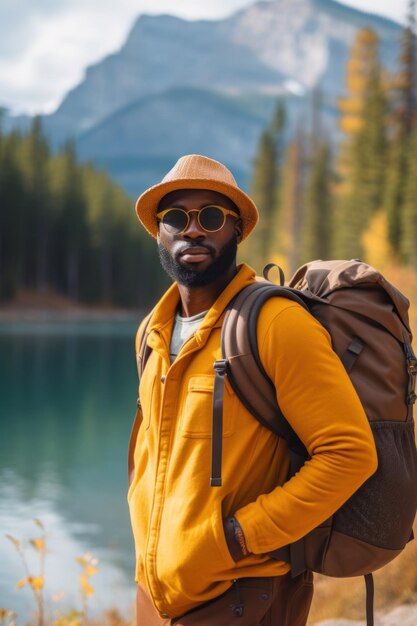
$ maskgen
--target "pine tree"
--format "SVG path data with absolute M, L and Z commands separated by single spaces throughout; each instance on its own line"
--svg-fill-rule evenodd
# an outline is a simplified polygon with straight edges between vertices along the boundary
M 21 169 L 24 176 L 26 196 L 25 203 L 25 240 L 26 252 L 25 257 L 26 261 L 24 269 L 27 283 L 40 291 L 45 291 L 48 281 L 48 264 L 49 247 L 51 243 L 50 232 L 50 193 L 48 175 L 48 164 L 50 156 L 48 144 L 43 134 L 40 117 L 35 117 L 28 135 L 22 140 L 20 153 Z
M 382 193 L 386 162 L 386 99 L 381 70 L 378 58 L 378 37 L 372 30 L 364 29 L 358 33 L 348 65 L 348 76 L 347 85 L 350 90 L 347 98 L 341 102 L 341 127 L 348 136 L 342 146 L 339 164 L 339 171 L 342 181 L 338 191 L 336 242 L 336 255 L 349 258 L 362 256 L 361 234 L 367 227 L 372 216 L 382 206 Z
M 403 216 L 404 224 L 407 226 L 403 230 L 401 241 L 401 251 L 403 259 L 414 268 L 417 269 L 417 123 L 413 129 L 412 134 L 408 143 L 408 148 L 406 156 L 407 160 L 407 177 L 405 181 L 404 193 Z
M 402 34 L 401 43 L 401 52 L 399 62 L 399 71 L 394 80 L 393 87 L 393 92 L 394 106 L 392 115 L 395 134 L 399 137 L 403 138 L 409 138 L 416 118 L 417 110 L 417 73 L 416 18 L 416 0 L 409 0 L 408 9 L 407 22 Z
M 0 127 L 0 299 L 11 299 L 21 286 L 23 274 L 22 266 L 25 255 L 23 230 L 25 225 L 24 220 L 24 181 L 19 166 L 17 153 L 21 138 L 15 131 L 7 136 L 1 134 Z
M 363 112 L 365 99 L 368 92 L 370 79 L 379 68 L 378 53 L 378 48 L 379 42 L 377 34 L 371 29 L 367 28 L 362 28 L 357 34 L 351 50 L 346 69 L 346 87 L 347 93 L 345 97 L 339 100 L 338 104 L 340 113 L 340 127 L 343 133 L 348 137 L 356 135 L 362 127 L 364 122 Z
M 303 215 L 303 200 L 305 185 L 305 138 L 302 130 L 298 130 L 295 137 L 288 145 L 282 176 L 281 209 L 280 213 L 276 215 L 271 231 L 275 246 L 279 253 L 285 260 L 283 264 L 286 273 L 292 274 L 299 265 L 301 260 L 301 238 Z
M 259 221 L 250 238 L 250 245 L 245 242 L 240 246 L 239 253 L 243 255 L 259 272 L 268 260 L 268 253 L 271 243 L 270 231 L 274 213 L 279 212 L 278 195 L 283 148 L 283 136 L 285 121 L 285 112 L 283 103 L 278 101 L 271 123 L 262 133 L 259 141 L 257 153 L 255 158 L 251 183 L 249 192 L 259 211 Z
M 273 134 L 269 128 L 262 132 L 259 143 L 258 150 L 254 165 L 254 172 L 250 189 L 250 194 L 258 208 L 260 219 L 258 226 L 265 225 L 267 229 L 268 220 L 275 198 L 277 178 L 277 157 Z
M 59 264 L 59 274 L 58 281 L 64 288 L 66 295 L 72 299 L 76 300 L 80 297 L 81 285 L 81 271 L 84 266 L 83 262 L 88 256 L 87 252 L 90 240 L 90 235 L 87 222 L 87 205 L 80 168 L 77 165 L 74 144 L 70 141 L 65 144 L 60 155 L 60 178 L 56 199 L 58 211 L 57 219 L 58 223 L 58 233 L 55 242 L 54 256 Z
M 401 245 L 401 238 L 403 230 L 403 212 L 404 192 L 407 162 L 406 161 L 406 150 L 407 140 L 401 141 L 399 137 L 391 138 L 388 150 L 388 161 L 386 182 L 384 190 L 384 206 L 387 216 L 389 242 L 395 252 L 399 254 Z
M 392 97 L 392 109 L 390 119 L 390 130 L 389 165 L 385 191 L 385 199 L 384 203 L 388 218 L 388 233 L 391 246 L 401 257 L 401 252 L 408 247 L 401 242 L 403 236 L 408 237 L 404 213 L 405 191 L 409 162 L 407 158 L 408 146 L 413 129 L 416 123 L 417 110 L 416 37 L 416 0 L 409 0 L 407 23 L 403 31 L 401 45 L 401 53 L 399 61 L 400 69 L 393 82 Z
M 324 141 L 320 143 L 315 140 L 313 146 L 313 151 L 310 157 L 308 177 L 304 202 L 304 217 L 302 227 L 301 249 L 300 253 L 302 263 L 317 259 L 328 259 L 331 254 L 332 212 L 331 182 L 332 178 L 330 146 Z
M 311 108 L 311 126 L 308 147 L 306 181 L 305 189 L 301 238 L 301 262 L 307 262 L 317 258 L 325 259 L 330 256 L 332 230 L 332 206 L 333 202 L 332 193 L 333 176 L 331 158 L 331 150 L 330 145 L 325 136 L 324 127 L 322 120 L 322 106 L 323 96 L 320 88 L 316 87 L 312 93 Z

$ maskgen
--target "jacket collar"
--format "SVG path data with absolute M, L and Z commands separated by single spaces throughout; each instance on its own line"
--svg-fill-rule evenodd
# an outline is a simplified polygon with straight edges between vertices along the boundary
M 237 266 L 237 273 L 216 300 L 208 311 L 196 333 L 196 340 L 199 345 L 203 344 L 209 333 L 212 328 L 221 326 L 222 322 L 222 314 L 230 300 L 244 287 L 256 281 L 256 274 L 254 269 L 245 263 L 243 263 Z M 155 307 L 151 316 L 146 334 L 150 334 L 154 331 L 162 332 L 171 328 L 175 315 L 176 310 L 180 299 L 180 294 L 176 281 L 164 294 Z

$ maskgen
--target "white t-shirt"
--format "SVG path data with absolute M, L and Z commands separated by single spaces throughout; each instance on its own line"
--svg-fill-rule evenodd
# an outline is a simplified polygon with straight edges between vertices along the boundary
M 170 359 L 171 363 L 174 361 L 183 343 L 196 331 L 208 310 L 207 310 L 190 317 L 181 317 L 177 311 L 175 318 L 175 321 L 172 333 L 170 347 Z

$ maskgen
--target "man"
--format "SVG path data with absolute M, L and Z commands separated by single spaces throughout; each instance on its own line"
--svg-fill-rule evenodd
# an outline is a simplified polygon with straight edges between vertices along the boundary
M 299 305 L 284 298 L 269 298 L 260 312 L 257 334 L 260 357 L 266 372 L 275 385 L 281 409 L 312 457 L 293 478 L 287 482 L 288 458 L 286 443 L 262 426 L 238 400 L 226 378 L 223 411 L 223 434 L 222 487 L 210 487 L 214 361 L 221 358 L 221 329 L 225 306 L 245 286 L 256 280 L 255 271 L 244 263 L 236 266 L 237 245 L 254 229 L 258 216 L 255 204 L 237 185 L 227 167 L 201 155 L 184 155 L 160 183 L 144 192 L 137 201 L 136 211 L 144 227 L 157 241 L 161 263 L 174 282 L 139 328 L 138 338 L 146 326 L 146 342 L 151 351 L 140 381 L 141 425 L 132 442 L 134 470 L 128 496 L 136 552 L 137 626 L 230 626 L 305 626 L 314 588 L 310 572 L 291 580 L 288 563 L 272 559 L 267 553 L 298 539 L 329 517 L 375 470 L 377 462 L 374 442 L 364 411 L 325 329 Z

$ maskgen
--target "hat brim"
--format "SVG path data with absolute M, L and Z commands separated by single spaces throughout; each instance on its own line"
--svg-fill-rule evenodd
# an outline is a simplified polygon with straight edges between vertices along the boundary
M 165 195 L 173 191 L 184 189 L 204 189 L 221 193 L 233 201 L 239 209 L 243 224 L 242 241 L 248 236 L 256 225 L 259 217 L 256 206 L 249 196 L 242 191 L 237 187 L 224 182 L 217 181 L 212 179 L 191 179 L 179 179 L 160 183 L 150 188 L 140 195 L 136 203 L 135 208 L 138 217 L 141 222 L 147 231 L 156 239 L 158 231 L 156 214 L 157 208 L 160 201 Z

